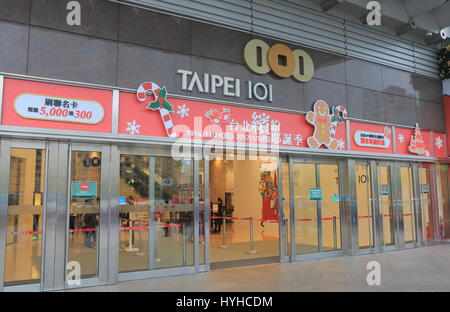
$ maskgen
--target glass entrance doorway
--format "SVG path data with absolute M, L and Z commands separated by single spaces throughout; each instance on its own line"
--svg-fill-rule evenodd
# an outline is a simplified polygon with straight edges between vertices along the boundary
M 107 171 L 103 169 L 102 162 L 109 163 L 110 151 L 108 146 L 81 145 L 53 142 L 11 140 L 3 139 L 1 143 L 1 172 L 5 174 L 0 184 L 0 189 L 3 194 L 8 194 L 0 199 L 1 212 L 0 253 L 0 290 L 47 290 L 107 283 L 108 239 L 107 240 L 109 188 Z
M 210 228 L 204 230 L 210 232 L 210 254 L 211 268 L 215 269 L 236 266 L 276 262 L 280 261 L 279 240 L 280 227 L 279 220 L 281 212 L 279 209 L 278 158 L 270 157 L 254 156 L 258 159 L 232 159 L 228 160 L 218 159 L 209 161 Z
M 370 161 L 366 162 L 356 162 L 355 166 L 356 204 L 359 253 L 370 252 L 376 252 L 403 247 L 410 244 L 416 244 L 418 240 L 417 236 L 418 194 L 416 187 L 417 179 L 417 165 L 406 163 L 382 162 Z
M 337 163 L 329 162 L 309 162 L 291 161 L 291 182 L 290 190 L 291 197 L 290 201 L 293 206 L 293 211 L 291 208 L 291 217 L 294 227 L 291 234 L 291 246 L 292 254 L 299 258 L 306 258 L 309 254 L 316 258 L 318 253 L 337 252 L 342 254 L 341 233 L 341 195 L 339 173 L 339 167 Z

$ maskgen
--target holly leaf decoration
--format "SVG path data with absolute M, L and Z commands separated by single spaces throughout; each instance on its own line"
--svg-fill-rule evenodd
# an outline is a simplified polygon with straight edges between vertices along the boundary
M 163 87 L 160 91 L 158 95 L 158 98 L 163 98 L 165 99 L 167 95 L 167 91 L 165 87 Z
M 149 104 L 149 105 L 145 108 L 153 110 L 158 110 L 160 107 L 160 103 L 158 101 L 154 101 L 150 103 Z
M 166 100 L 165 99 L 162 105 L 164 108 L 171 112 L 175 111 L 173 110 L 173 106 Z

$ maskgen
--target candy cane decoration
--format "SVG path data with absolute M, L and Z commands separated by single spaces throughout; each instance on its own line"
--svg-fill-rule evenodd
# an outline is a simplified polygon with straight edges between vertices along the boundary
M 341 123 L 346 119 L 348 118 L 348 114 L 346 109 L 344 106 L 340 105 L 339 106 L 333 107 L 332 110 L 332 115 L 333 113 L 331 120 L 332 128 L 330 129 L 332 135 L 335 135 L 337 125 Z M 338 115 L 342 114 L 342 118 Z
M 346 119 L 348 118 L 348 114 L 346 108 L 344 106 L 340 105 L 335 107 L 334 108 L 336 113 L 337 111 L 337 114 L 341 113 L 342 115 L 342 119 Z
M 166 100 L 167 94 L 165 87 L 161 89 L 156 83 L 150 82 L 143 82 L 139 87 L 136 94 L 138 101 L 144 102 L 147 98 L 147 92 L 149 91 L 155 96 L 155 101 L 149 103 L 146 108 L 153 110 L 159 110 L 161 118 L 163 122 L 166 132 L 169 137 L 176 137 L 176 133 L 174 127 L 171 117 L 170 112 L 173 112 L 173 108 L 171 104 Z

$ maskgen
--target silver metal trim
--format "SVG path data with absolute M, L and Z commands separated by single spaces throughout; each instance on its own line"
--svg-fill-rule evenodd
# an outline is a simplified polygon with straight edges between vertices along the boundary
M 193 203 L 194 207 L 193 212 L 194 216 L 193 220 L 194 224 L 194 265 L 197 272 L 199 271 L 199 251 L 200 247 L 199 240 L 199 198 L 198 193 L 199 195 L 199 170 L 200 160 L 193 160 L 193 168 L 192 172 L 193 176 L 191 180 L 193 183 L 193 195 L 194 201 Z M 184 231 L 182 235 L 185 235 Z
M 3 99 L 4 85 L 4 76 L 2 75 L 0 75 L 0 124 L 2 120 L 3 103 Z
M 112 125 L 111 129 L 113 134 L 117 134 L 119 129 L 119 117 L 120 97 L 120 92 L 117 90 L 113 90 L 112 93 Z
M 4 177 L 0 181 L 0 247 L 0 291 L 4 291 L 4 273 L 6 257 L 7 224 L 8 206 L 9 183 L 10 165 L 10 155 L 11 141 L 5 139 L 0 141 L 0 171 Z
M 205 258 L 204 260 L 205 264 L 205 268 L 208 272 L 210 269 L 211 261 L 210 256 L 211 252 L 210 251 L 210 206 L 209 179 L 210 173 L 209 168 L 209 164 L 210 164 L 209 160 L 204 160 L 204 190 L 205 194 L 204 203 L 204 238 L 205 242 L 204 249 L 205 247 L 204 253 Z
M 70 149 L 70 145 L 66 143 L 60 143 L 58 147 L 57 179 L 56 210 L 57 215 L 55 229 L 56 234 L 55 245 L 55 264 L 54 268 L 55 272 L 54 283 L 54 289 L 64 289 L 66 286 L 66 251 L 68 244 L 67 238 L 68 240 L 67 226 L 69 218 L 69 212 L 68 207 L 70 201 L 69 196 L 70 192 L 69 187 L 69 175 Z
M 53 142 L 46 143 L 45 155 L 44 186 L 42 220 L 42 230 L 43 232 L 41 236 L 42 241 L 41 262 L 41 290 L 49 290 L 54 289 L 54 275 L 56 243 L 56 230 L 57 208 L 57 184 L 58 148 L 58 144 Z
M 118 282 L 119 260 L 119 246 L 120 242 L 119 237 L 120 228 L 119 215 L 119 211 L 120 211 L 118 198 L 120 194 L 120 152 L 117 146 L 113 145 L 111 147 L 110 188 L 109 205 L 109 225 L 108 229 L 109 233 L 108 244 L 109 248 L 108 257 L 108 271 L 107 284 L 114 284 Z
M 393 151 L 393 154 L 396 154 L 397 152 L 397 144 L 396 131 L 396 127 L 394 126 L 392 126 L 392 138 L 391 142 Z
M 348 119 L 344 122 L 346 122 L 346 133 L 347 147 L 347 151 L 351 151 L 352 142 L 351 133 L 350 120 Z

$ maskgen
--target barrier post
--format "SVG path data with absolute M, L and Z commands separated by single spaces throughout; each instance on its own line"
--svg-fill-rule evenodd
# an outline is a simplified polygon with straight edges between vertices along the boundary
M 288 219 L 283 219 L 284 234 L 285 240 L 284 238 L 285 244 L 285 255 L 289 255 L 288 249 L 289 245 L 288 238 Z
M 133 234 L 134 221 L 133 220 L 129 220 L 129 242 L 128 247 L 124 250 L 127 252 L 135 252 L 139 251 L 139 249 L 134 247 L 133 236 L 134 232 Z
M 183 266 L 185 266 L 187 261 L 186 258 L 186 226 L 183 222 L 182 229 L 182 262 Z
M 337 233 L 336 220 L 336 216 L 333 216 L 332 221 L 333 219 L 333 236 L 334 250 L 337 250 Z
M 143 239 L 143 221 L 142 216 L 139 220 L 139 252 L 134 255 L 139 256 L 144 256 L 146 255 L 143 251 L 142 243 Z
M 226 224 L 225 213 L 225 209 L 222 213 L 222 245 L 218 247 L 221 248 L 225 249 L 230 247 L 230 246 L 226 244 Z
M 161 260 L 158 256 L 158 246 L 157 248 L 159 234 L 157 233 L 159 233 L 157 229 L 156 229 L 155 233 L 154 248 L 155 248 L 154 253 L 154 262 L 157 263 L 161 262 Z M 162 226 L 166 226 L 168 225 L 164 225 Z
M 254 249 L 254 243 L 253 226 L 253 217 L 250 217 L 250 227 L 249 225 L 250 231 L 250 250 L 246 252 L 249 254 L 254 254 L 258 253 L 258 251 Z

